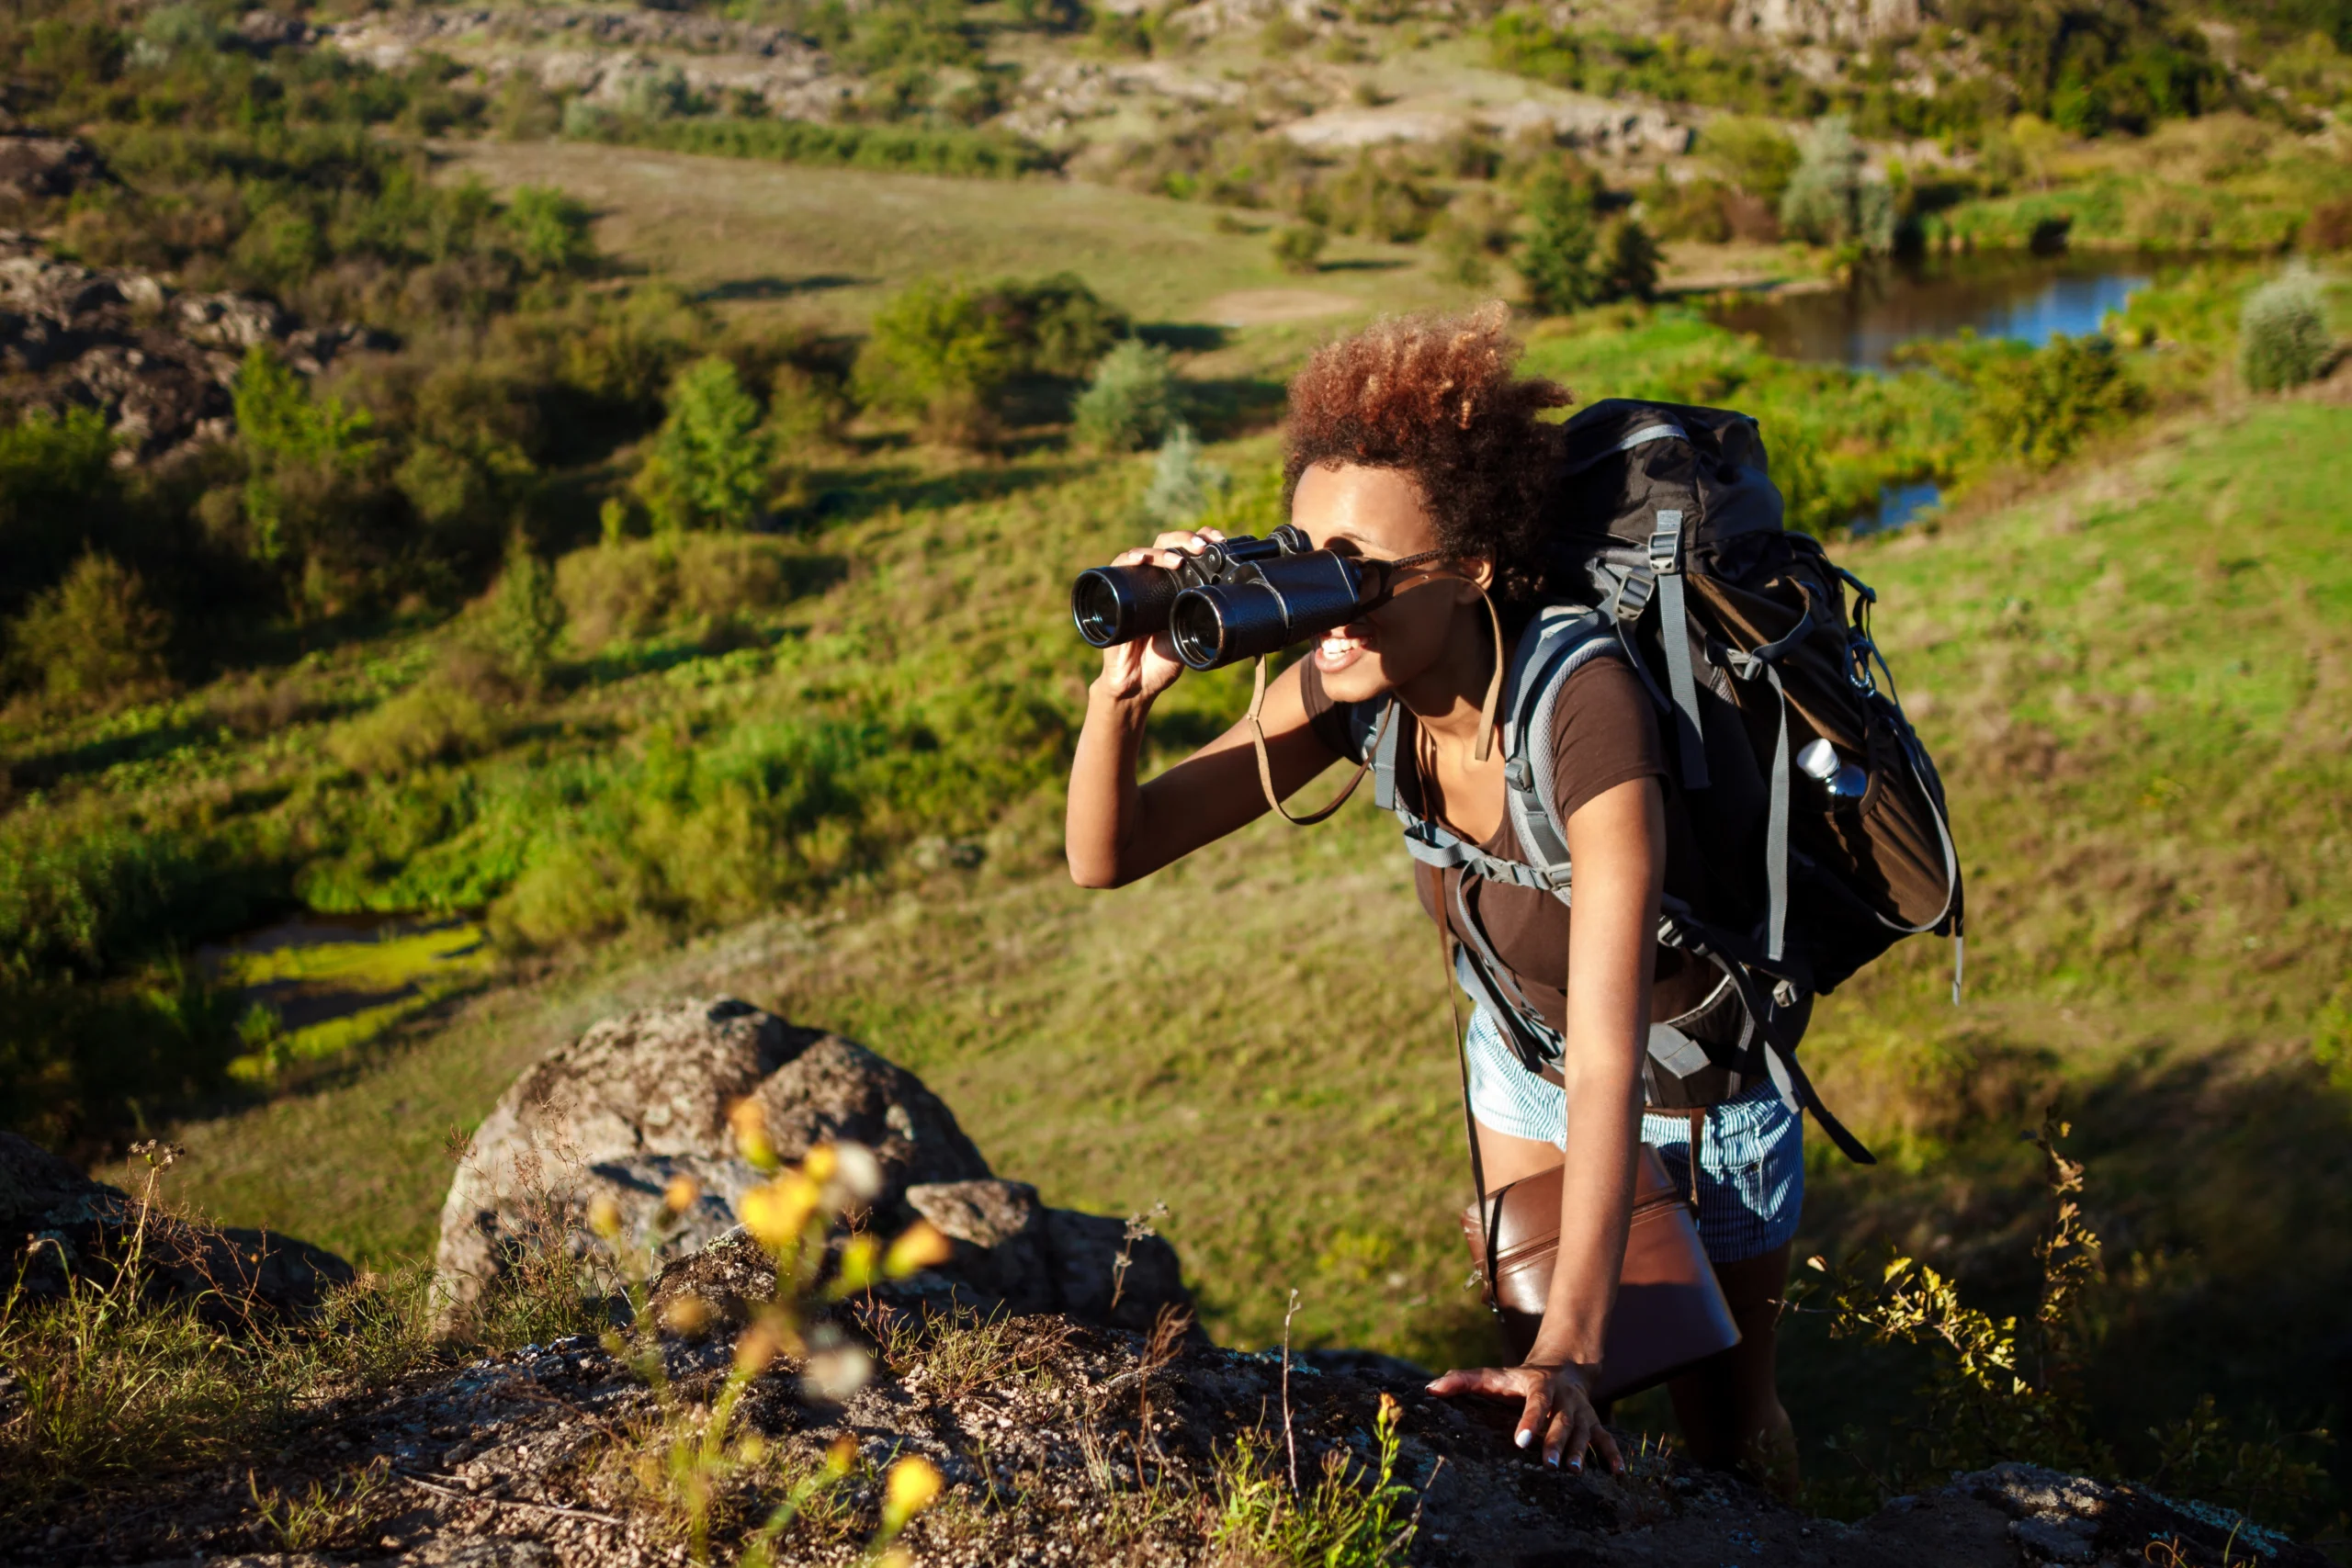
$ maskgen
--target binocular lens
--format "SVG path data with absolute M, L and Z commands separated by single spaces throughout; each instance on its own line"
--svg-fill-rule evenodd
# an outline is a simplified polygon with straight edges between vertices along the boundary
M 1188 590 L 1178 595 L 1169 621 L 1179 657 L 1192 669 L 1204 671 L 1276 651 L 1342 626 L 1380 597 L 1381 570 L 1327 551 L 1314 551 L 1263 564 L 1250 581 Z
M 1292 640 L 1281 597 L 1261 581 L 1238 584 L 1220 584 L 1190 590 L 1179 595 L 1169 618 L 1171 639 L 1180 659 L 1192 670 L 1205 671 L 1279 650 Z
M 1071 616 L 1083 640 L 1101 649 L 1153 635 L 1166 627 L 1169 609 L 1179 587 L 1174 574 L 1156 566 L 1096 568 L 1081 573 L 1072 586 Z

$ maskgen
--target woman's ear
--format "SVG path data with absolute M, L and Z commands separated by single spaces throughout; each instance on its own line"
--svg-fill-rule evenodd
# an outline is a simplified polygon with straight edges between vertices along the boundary
M 1456 564 L 1459 574 L 1467 582 L 1482 592 L 1493 588 L 1496 578 L 1495 563 L 1491 558 L 1479 557 L 1460 558 Z

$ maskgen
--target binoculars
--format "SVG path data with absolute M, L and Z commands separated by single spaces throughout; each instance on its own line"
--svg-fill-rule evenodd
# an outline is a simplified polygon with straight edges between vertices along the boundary
M 1093 568 L 1080 574 L 1073 585 L 1070 606 L 1077 629 L 1089 645 L 1104 648 L 1168 632 L 1179 660 L 1195 671 L 1207 671 L 1278 651 L 1333 629 L 1386 601 L 1393 564 L 1313 548 L 1304 530 L 1285 524 L 1262 539 L 1243 536 L 1210 545 L 1172 570 L 1147 564 Z

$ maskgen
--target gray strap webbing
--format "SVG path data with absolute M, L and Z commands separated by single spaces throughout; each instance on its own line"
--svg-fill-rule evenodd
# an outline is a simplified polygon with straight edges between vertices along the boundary
M 1656 526 L 1649 543 L 1651 570 L 1657 576 L 1660 638 L 1665 655 L 1681 761 L 1681 783 L 1686 791 L 1709 788 L 1695 678 L 1690 653 L 1688 612 L 1682 569 L 1684 513 L 1678 509 L 1659 509 L 1656 514 Z
M 1769 780 L 1766 856 L 1768 904 L 1764 945 L 1764 961 L 1776 964 L 1782 956 L 1789 896 L 1789 852 L 1791 764 L 1787 704 L 1784 688 L 1773 663 L 1764 655 L 1782 652 L 1793 638 L 1784 638 L 1754 655 L 1729 649 L 1719 660 L 1745 681 L 1766 680 L 1772 688 L 1776 710 L 1776 742 Z

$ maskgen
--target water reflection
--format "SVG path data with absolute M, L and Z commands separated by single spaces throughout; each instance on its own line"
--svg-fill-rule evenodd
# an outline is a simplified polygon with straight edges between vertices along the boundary
M 1900 528 L 1942 502 L 1940 486 L 1932 480 L 1883 485 L 1876 510 L 1856 519 L 1851 526 L 1853 534 L 1860 536 Z
M 1772 352 L 1784 357 L 1869 370 L 1885 370 L 1896 347 L 1914 341 L 1951 337 L 1969 327 L 1983 336 L 2013 339 L 2039 346 L 2056 335 L 2077 336 L 2098 332 L 2105 318 L 2153 280 L 2143 259 L 2082 256 L 2039 258 L 2004 256 L 1931 258 L 1887 264 L 1860 272 L 1849 288 L 1743 298 L 1714 308 L 1709 314 L 1724 326 L 1757 334 Z

